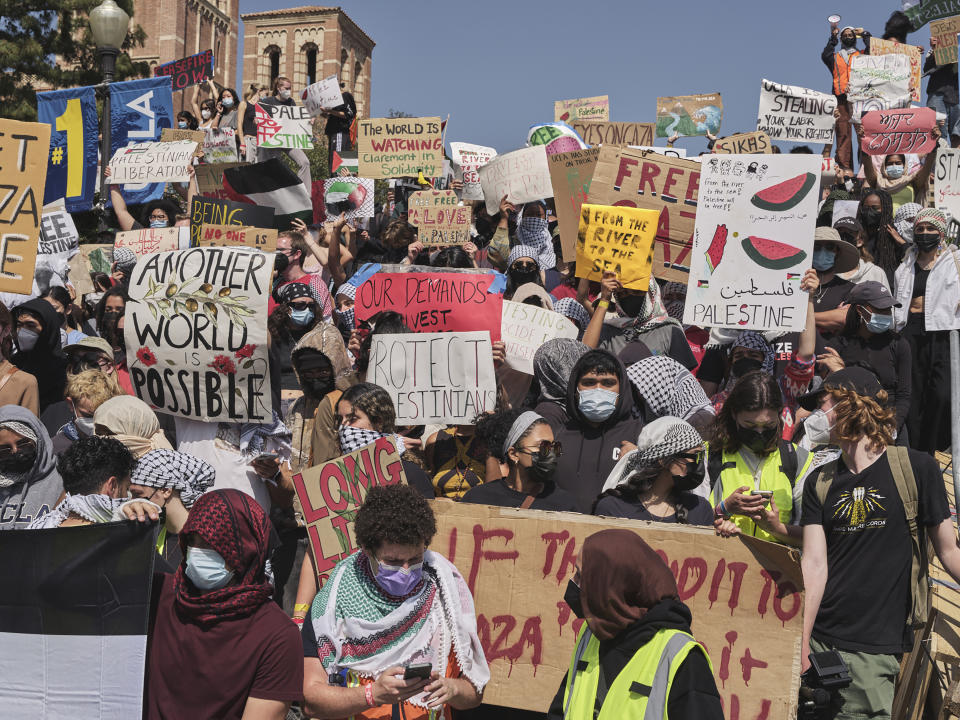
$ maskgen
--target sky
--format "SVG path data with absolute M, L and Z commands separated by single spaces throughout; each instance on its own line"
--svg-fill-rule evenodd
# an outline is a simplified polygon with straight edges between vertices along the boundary
M 896 0 L 806 0 L 794 3 L 753 0 L 668 2 L 595 0 L 584 4 L 518 0 L 415 0 L 406 3 L 395 0 L 343 1 L 341 8 L 377 43 L 372 54 L 372 117 L 384 117 L 391 108 L 417 116 L 450 116 L 445 139 L 491 146 L 501 153 L 522 147 L 531 124 L 553 121 L 554 100 L 603 95 L 610 97 L 610 120 L 628 122 L 655 122 L 656 97 L 721 91 L 725 107 L 721 135 L 755 130 L 762 79 L 830 92 L 832 76 L 819 58 L 829 36 L 828 15 L 841 14 L 841 25 L 861 26 L 880 37 L 888 15 L 901 6 Z M 241 0 L 241 13 L 302 5 L 304 0 Z M 676 144 L 695 154 L 706 148 L 704 138 L 681 138 Z M 908 42 L 929 49 L 928 25 L 907 37 Z M 787 151 L 793 143 L 780 143 Z

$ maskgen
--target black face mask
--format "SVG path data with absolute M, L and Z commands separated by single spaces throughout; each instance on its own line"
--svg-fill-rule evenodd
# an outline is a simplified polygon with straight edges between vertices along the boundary
M 940 244 L 941 240 L 939 233 L 933 232 L 914 233 L 914 241 L 920 251 L 928 251 L 934 249 Z
M 639 295 L 625 295 L 617 297 L 617 303 L 623 312 L 630 317 L 636 318 L 642 313 L 646 302 L 646 297 L 644 293 Z
M 675 489 L 679 492 L 688 492 L 693 490 L 698 487 L 702 483 L 705 476 L 705 467 L 703 455 L 701 454 L 700 459 L 695 467 L 689 468 L 686 474 L 682 475 L 672 475 Z
M 535 268 L 528 270 L 524 269 L 513 268 L 509 270 L 509 276 L 514 285 L 518 287 L 521 285 L 532 282 L 536 282 L 538 275 L 538 270 Z
M 332 376 L 327 378 L 317 378 L 305 379 L 301 381 L 301 385 L 304 391 L 313 398 L 319 399 L 324 397 L 335 389 L 335 381 Z
M 550 480 L 555 473 L 558 463 L 558 458 L 555 451 L 551 450 L 546 453 L 538 453 L 532 457 L 532 463 L 529 469 L 529 473 L 532 478 L 539 482 L 545 482 Z
M 841 42 L 842 46 L 846 48 L 850 48 L 855 46 L 857 41 L 855 36 L 851 38 L 847 37 L 841 37 Z
M 36 460 L 37 454 L 35 447 L 16 452 L 0 459 L 0 473 L 5 474 L 20 474 L 28 472 L 33 466 Z
M 757 430 L 737 425 L 737 438 L 743 446 L 755 453 L 759 454 L 764 452 L 776 436 L 777 430 L 776 426 L 761 430 Z
M 579 618 L 584 618 L 584 614 L 582 606 L 581 595 L 581 590 L 579 586 L 574 583 L 571 578 L 568 583 L 563 599 L 571 609 L 575 616 Z
M 732 363 L 731 368 L 732 373 L 737 377 L 741 377 L 750 372 L 760 370 L 763 365 L 762 361 L 756 360 L 755 358 L 743 357 Z
M 879 226 L 881 218 L 881 211 L 874 208 L 866 207 L 862 211 L 862 216 L 865 226 L 870 229 L 875 229 Z

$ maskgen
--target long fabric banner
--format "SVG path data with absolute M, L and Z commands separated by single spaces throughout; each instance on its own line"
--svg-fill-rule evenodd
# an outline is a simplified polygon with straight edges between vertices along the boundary
M 937 0 L 933 2 L 926 0 L 917 3 L 904 11 L 911 22 L 913 30 L 918 30 L 930 21 L 955 15 L 960 14 L 960 0 Z
M 99 128 L 95 91 L 93 87 L 80 87 L 68 89 L 37 93 L 38 113 L 39 121 L 50 125 L 50 145 L 45 189 L 43 203 L 47 204 L 63 198 L 68 212 L 79 212 L 91 210 L 97 177 Z
M 766 133 L 771 139 L 798 142 L 827 143 L 832 142 L 835 121 L 833 114 L 837 106 L 836 97 L 831 94 L 823 93 L 796 86 L 785 85 L 762 79 L 757 129 Z
M 191 86 L 200 84 L 209 79 L 213 78 L 214 72 L 214 57 L 212 49 L 183 58 L 154 67 L 154 77 L 171 76 L 172 90 L 183 90 Z

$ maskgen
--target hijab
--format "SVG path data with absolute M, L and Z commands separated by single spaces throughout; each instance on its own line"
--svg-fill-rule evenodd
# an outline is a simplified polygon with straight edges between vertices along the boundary
M 160 427 L 156 414 L 146 403 L 135 397 L 125 395 L 111 398 L 98 407 L 94 414 L 94 423 L 108 429 L 116 439 L 125 445 L 137 459 L 156 449 L 173 449 Z
M 17 351 L 11 361 L 18 368 L 35 376 L 38 384 L 39 409 L 41 413 L 50 405 L 63 400 L 66 383 L 66 374 L 67 362 L 62 350 L 60 331 L 63 318 L 46 299 L 36 298 L 14 308 L 11 312 L 13 319 L 12 333 L 16 335 L 16 320 L 21 313 L 26 312 L 40 319 L 42 328 L 34 348 L 28 351 Z
M 765 374 L 773 376 L 775 369 L 775 355 L 772 347 L 762 333 L 755 331 L 741 331 L 730 349 L 731 356 L 735 347 L 742 347 L 762 352 L 764 356 L 760 370 Z M 739 378 L 731 369 L 729 376 L 720 390 L 731 390 Z
M 685 421 L 699 411 L 710 407 L 710 402 L 698 380 L 680 363 L 668 356 L 652 356 L 628 366 L 627 373 L 629 380 L 655 417 L 673 416 Z
M 5 475 L 0 475 L 0 488 L 22 483 L 26 486 L 36 482 L 56 471 L 56 457 L 53 452 L 50 437 L 40 420 L 30 411 L 20 406 L 14 405 L 0 406 L 0 428 L 10 430 L 34 442 L 36 446 L 36 457 L 32 468 L 22 473 Z
M 533 360 L 534 376 L 539 383 L 542 401 L 551 401 L 563 406 L 565 405 L 569 382 L 572 371 L 577 362 L 590 348 L 578 340 L 563 338 L 554 338 L 541 345 L 535 353 Z

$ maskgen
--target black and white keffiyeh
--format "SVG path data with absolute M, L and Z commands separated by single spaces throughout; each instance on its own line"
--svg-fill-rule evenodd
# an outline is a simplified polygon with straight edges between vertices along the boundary
M 130 248 L 122 247 L 113 249 L 113 261 L 120 270 L 129 271 L 135 266 L 137 259 L 135 254 Z
M 573 298 L 562 298 L 554 302 L 554 311 L 566 317 L 575 323 L 581 332 L 585 331 L 591 319 L 589 314 L 582 304 Z
M 670 416 L 666 416 L 655 420 L 644 427 L 639 436 L 636 451 L 632 454 L 625 472 L 625 477 L 642 467 L 651 465 L 661 460 L 703 445 L 703 439 L 694 427 L 682 419 Z
M 181 500 L 186 508 L 190 508 L 199 497 L 215 483 L 215 470 L 207 463 L 191 455 L 167 449 L 157 449 L 147 453 L 139 459 L 131 475 L 131 483 L 157 488 L 170 488 L 179 491 Z
M 127 500 L 121 499 L 115 499 L 103 494 L 79 495 L 72 495 L 68 493 L 60 504 L 48 513 L 35 519 L 27 529 L 39 529 L 58 528 L 72 513 L 92 523 L 105 523 L 124 518 L 120 513 L 120 509 Z
M 521 216 L 517 226 L 517 236 L 519 244 L 533 248 L 537 252 L 536 258 L 541 268 L 545 270 L 554 268 L 557 261 L 547 219 L 530 216 Z
M 627 369 L 628 378 L 656 417 L 671 416 L 686 420 L 700 410 L 711 407 L 710 402 L 699 382 L 682 364 L 668 356 L 659 355 L 646 358 L 630 365 Z
M 316 301 L 310 288 L 306 283 L 290 282 L 279 287 L 277 291 L 278 300 L 282 303 L 288 303 L 298 298 L 305 297 L 313 301 Z
M 0 421 L 0 429 L 7 429 L 31 441 L 35 444 L 38 444 L 38 436 L 31 427 L 24 423 L 14 420 Z M 14 472 L 0 473 L 0 488 L 4 487 L 8 487 L 22 482 L 31 476 L 34 472 L 32 467 L 24 472 L 18 473 Z
M 405 445 L 401 436 L 394 434 L 383 433 L 378 431 L 353 427 L 346 425 L 341 425 L 338 430 L 341 453 L 347 454 L 373 443 L 380 438 L 389 438 L 396 447 L 398 455 L 402 455 L 405 451 Z

